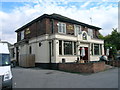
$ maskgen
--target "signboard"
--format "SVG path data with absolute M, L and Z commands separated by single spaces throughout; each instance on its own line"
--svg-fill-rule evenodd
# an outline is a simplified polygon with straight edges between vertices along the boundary
M 30 33 L 30 29 L 28 28 L 27 27 L 25 34 L 29 34 Z
M 74 30 L 73 25 L 68 25 L 67 28 L 69 30 Z

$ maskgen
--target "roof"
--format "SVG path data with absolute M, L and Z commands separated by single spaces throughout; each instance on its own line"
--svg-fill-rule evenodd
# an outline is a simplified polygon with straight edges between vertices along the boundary
M 46 18 L 55 19 L 60 21 L 67 22 L 71 23 L 76 24 L 90 28 L 99 30 L 102 28 L 98 27 L 92 25 L 86 24 L 82 22 L 80 22 L 76 20 L 74 20 L 70 18 L 63 16 L 62 15 L 53 13 L 54 14 L 48 15 L 49 14 L 44 14 L 41 16 L 28 23 L 15 31 L 16 32 L 22 31 L 22 30 L 26 28 L 30 25 L 36 22 L 37 21 L 42 20 L 40 19 Z

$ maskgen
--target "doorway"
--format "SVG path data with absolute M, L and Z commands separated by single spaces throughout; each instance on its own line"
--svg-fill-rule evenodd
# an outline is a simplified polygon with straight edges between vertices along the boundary
M 80 59 L 82 59 L 87 62 L 88 60 L 88 47 L 84 47 L 85 51 L 85 56 L 83 57 L 82 58 L 81 53 L 82 47 L 80 47 L 79 51 L 80 49 Z

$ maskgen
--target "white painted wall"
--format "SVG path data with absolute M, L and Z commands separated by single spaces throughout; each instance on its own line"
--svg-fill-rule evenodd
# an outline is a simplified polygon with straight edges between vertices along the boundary
M 49 42 L 50 38 L 52 40 L 54 40 L 54 54 L 55 55 L 51 56 L 52 60 L 51 59 L 52 63 L 57 63 L 62 62 L 62 58 L 65 58 L 66 62 L 75 62 L 73 61 L 77 60 L 77 55 L 59 55 L 59 40 L 63 40 L 76 41 L 80 42 L 79 45 L 78 49 L 83 46 L 85 47 L 89 47 L 89 44 L 92 43 L 104 44 L 104 41 L 103 40 L 95 39 L 91 39 L 89 35 L 88 38 L 88 40 L 84 40 L 80 39 L 83 38 L 79 35 L 78 37 L 70 35 L 56 34 L 50 36 L 46 34 L 47 35 L 40 36 L 36 38 L 32 38 L 29 42 L 29 45 L 25 44 L 25 45 L 20 46 L 20 54 L 29 54 L 29 46 L 33 47 L 32 48 L 32 54 L 35 54 L 35 62 L 38 63 L 49 63 L 50 58 L 49 57 Z M 99 60 L 99 57 L 101 56 L 94 56 L 90 55 L 90 61 L 94 61 Z M 39 48 L 39 42 L 43 43 L 42 44 Z M 104 47 L 102 47 L 103 49 L 102 53 L 104 53 Z M 80 57 L 80 52 L 78 52 L 78 56 Z
M 35 54 L 35 62 L 38 63 L 49 63 L 49 42 L 47 41 L 43 41 L 41 42 L 42 44 L 39 48 L 39 42 L 35 43 L 33 43 L 31 44 L 32 50 L 32 54 Z
M 102 55 L 93 55 L 95 56 L 90 56 L 90 61 L 99 61 L 99 57 Z

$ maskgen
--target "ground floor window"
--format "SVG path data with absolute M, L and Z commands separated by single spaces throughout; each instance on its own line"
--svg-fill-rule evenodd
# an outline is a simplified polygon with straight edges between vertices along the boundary
M 59 55 L 62 55 L 62 40 L 59 40 Z
M 32 48 L 33 47 L 29 46 L 29 54 L 32 54 Z
M 64 55 L 72 55 L 72 42 L 70 41 L 64 41 Z
M 76 55 L 76 42 L 68 41 L 59 40 L 59 55 Z
M 93 43 L 92 45 L 91 43 L 91 47 L 92 55 L 102 55 L 102 44 L 97 44 Z
M 99 55 L 100 54 L 99 51 L 99 44 L 94 44 L 94 55 Z
M 74 55 L 76 55 L 76 42 L 74 42 Z
M 51 51 L 52 56 L 54 56 L 54 40 L 52 40 Z

